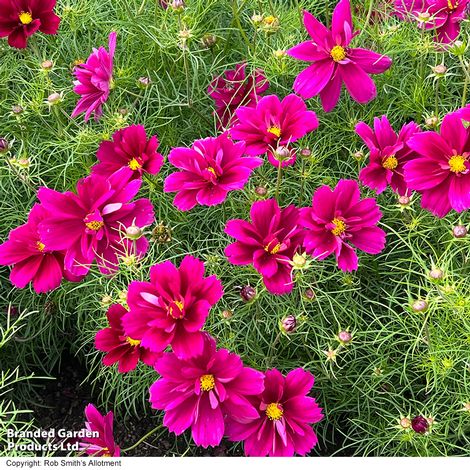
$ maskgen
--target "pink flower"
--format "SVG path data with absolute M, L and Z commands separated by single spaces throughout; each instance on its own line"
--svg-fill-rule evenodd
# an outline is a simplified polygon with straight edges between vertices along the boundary
M 244 157 L 245 149 L 245 142 L 235 144 L 224 134 L 216 138 L 208 138 L 195 141 L 191 149 L 187 148 L 175 148 L 170 152 L 169 159 L 170 163 L 181 170 L 172 174 L 165 179 L 164 192 L 178 192 L 173 202 L 177 208 L 184 211 L 194 208 L 197 204 L 209 206 L 220 204 L 225 200 L 229 191 L 243 189 L 254 168 L 261 166 L 264 160 L 254 157 Z
M 79 100 L 71 116 L 75 117 L 84 112 L 85 112 L 85 121 L 88 121 L 93 113 L 96 121 L 103 115 L 102 106 L 108 99 L 112 84 L 113 70 L 113 63 L 116 45 L 117 34 L 113 31 L 109 36 L 109 52 L 103 47 L 94 50 L 85 63 L 75 67 L 74 74 L 77 79 L 74 83 L 74 92 L 82 96 Z
M 377 93 L 374 81 L 368 75 L 384 73 L 391 65 L 393 61 L 388 57 L 366 49 L 349 47 L 351 41 L 358 33 L 353 31 L 350 0 L 341 0 L 337 5 L 333 13 L 331 30 L 327 28 L 308 12 L 304 10 L 304 24 L 311 39 L 296 46 L 287 51 L 289 55 L 299 60 L 313 63 L 298 75 L 293 86 L 294 91 L 306 99 L 319 95 L 325 112 L 331 111 L 336 105 L 339 99 L 343 81 L 353 99 L 359 103 L 366 103 L 375 98 Z
M 311 427 L 311 423 L 317 423 L 323 418 L 322 411 L 315 399 L 307 396 L 314 384 L 314 376 L 300 367 L 288 373 L 285 378 L 277 369 L 267 370 L 264 382 L 265 390 L 252 401 L 259 413 L 259 417 L 251 420 L 240 421 L 235 417 L 229 415 L 226 426 L 229 439 L 233 441 L 244 441 L 245 456 L 268 456 L 291 457 L 295 454 L 304 456 L 315 446 L 318 440 L 316 435 Z
M 362 183 L 372 189 L 376 190 L 378 194 L 382 193 L 388 185 L 396 192 L 400 195 L 406 195 L 408 190 L 404 178 L 403 165 L 417 155 L 408 147 L 407 142 L 415 133 L 420 132 L 419 126 L 412 122 L 402 127 L 401 132 L 397 135 L 391 126 L 386 116 L 374 119 L 374 130 L 363 122 L 361 122 L 357 125 L 355 130 L 370 150 L 370 160 L 368 166 L 363 169 L 360 173 L 360 179 Z
M 30 212 L 27 223 L 11 231 L 8 240 L 0 245 L 0 264 L 5 266 L 13 265 L 10 277 L 12 284 L 19 288 L 23 288 L 32 280 L 34 289 L 38 294 L 50 291 L 58 287 L 64 276 L 71 281 L 79 280 L 69 272 L 64 270 L 64 252 L 51 250 L 42 242 L 38 230 L 38 226 L 47 215 L 47 211 L 37 203 Z
M 85 423 L 85 429 L 91 432 L 95 432 L 99 433 L 99 437 L 83 437 L 80 443 L 80 450 L 88 455 L 96 457 L 120 457 L 120 447 L 114 442 L 113 421 L 113 414 L 110 410 L 104 417 L 97 409 L 93 404 L 88 404 L 85 409 L 85 413 L 87 421 Z
M 395 7 L 397 16 L 405 20 L 413 20 L 417 21 L 419 27 L 428 30 L 435 30 L 437 41 L 444 44 L 451 43 L 456 40 L 460 33 L 460 24 L 466 17 L 468 13 L 467 10 L 470 0 L 395 0 Z
M 163 156 L 157 152 L 159 142 L 156 136 L 152 136 L 148 141 L 145 129 L 142 125 L 133 125 L 113 133 L 112 141 L 103 141 L 100 145 L 97 154 L 98 163 L 92 167 L 92 172 L 107 177 L 119 170 L 124 171 L 128 175 L 129 179 L 140 178 L 144 172 L 153 175 L 159 172 L 163 163 Z
M 201 353 L 203 348 L 203 334 L 200 330 L 203 326 L 208 315 L 210 308 L 218 302 L 223 294 L 222 286 L 219 280 L 214 276 L 204 277 L 204 266 L 203 262 L 190 256 L 186 256 L 178 269 L 169 261 L 154 265 L 150 271 L 150 282 L 132 282 L 129 287 L 127 301 L 131 311 L 123 317 L 123 325 L 127 335 L 141 342 L 141 346 L 153 352 L 161 352 L 170 344 L 177 356 L 184 359 L 192 357 Z
M 239 108 L 236 112 L 239 122 L 230 131 L 231 136 L 236 140 L 242 140 L 246 142 L 246 154 L 256 156 L 266 153 L 269 150 L 275 150 L 280 146 L 286 146 L 296 141 L 318 127 L 318 120 L 316 114 L 312 111 L 308 111 L 304 101 L 296 95 L 290 94 L 281 101 L 276 95 L 264 96 L 258 103 L 256 108 L 244 107 Z
M 46 34 L 55 35 L 59 27 L 60 19 L 53 11 L 56 4 L 56 0 L 0 0 L 0 38 L 8 37 L 8 44 L 12 47 L 22 49 L 27 47 L 28 38 L 37 32 L 38 30 Z
M 79 181 L 77 185 L 77 194 L 70 192 L 61 193 L 47 188 L 41 188 L 38 193 L 39 199 L 49 213 L 39 226 L 39 232 L 43 243 L 51 250 L 66 250 L 65 267 L 74 274 L 83 276 L 87 274 L 95 257 L 101 271 L 106 274 L 116 271 L 119 263 L 118 256 L 134 255 L 141 258 L 148 250 L 148 242 L 144 236 L 134 241 L 126 237 L 126 229 L 131 226 L 146 227 L 154 221 L 153 207 L 149 199 L 141 199 L 131 202 L 138 192 L 141 184 L 141 180 L 128 181 L 124 174 L 116 173 L 107 179 L 95 174 Z
M 237 265 L 246 265 L 253 264 L 254 268 L 263 276 L 263 280 L 266 287 L 271 293 L 279 295 L 291 292 L 293 288 L 292 269 L 291 261 L 298 248 L 302 245 L 303 237 L 303 231 L 298 221 L 299 217 L 299 210 L 291 205 L 284 209 L 280 209 L 275 199 L 255 202 L 250 209 L 251 223 L 241 219 L 229 220 L 224 231 L 237 240 L 225 249 L 225 254 L 231 263 Z
M 333 191 L 326 185 L 319 188 L 314 194 L 311 207 L 301 209 L 301 223 L 307 230 L 305 237 L 304 245 L 308 253 L 321 260 L 334 253 L 336 257 L 339 268 L 344 271 L 352 271 L 358 269 L 358 257 L 353 247 L 370 254 L 378 254 L 385 248 L 385 232 L 376 226 L 382 215 L 374 198 L 360 200 L 360 193 L 358 183 L 352 180 L 340 180 Z
M 409 146 L 418 154 L 418 158 L 407 163 L 404 168 L 406 182 L 410 188 L 419 191 L 422 195 L 422 207 L 429 210 L 442 219 L 451 209 L 460 212 L 470 209 L 470 129 L 465 126 L 458 114 L 454 113 L 446 116 L 443 120 L 440 133 L 430 131 L 417 134 L 410 139 Z
M 262 95 L 269 87 L 269 82 L 261 69 L 255 69 L 254 72 L 247 76 L 246 71 L 246 63 L 240 63 L 232 70 L 225 71 L 224 74 L 214 79 L 208 87 L 208 94 L 214 100 L 216 108 L 216 113 L 219 119 L 218 124 L 218 128 L 227 128 L 234 124 L 237 120 L 234 112 L 241 106 L 254 107 L 258 101 L 258 97 Z
M 109 307 L 107 314 L 107 318 L 109 323 L 108 327 L 97 332 L 95 339 L 95 347 L 99 350 L 107 353 L 103 359 L 104 366 L 111 366 L 118 361 L 118 372 L 125 373 L 135 369 L 140 358 L 146 364 L 152 366 L 161 355 L 153 352 L 141 346 L 141 341 L 132 338 L 126 335 L 122 323 L 122 317 L 128 312 L 121 304 L 116 304 Z
M 470 122 L 470 104 L 467 105 L 467 106 L 460 109 L 456 111 L 457 116 L 461 119 L 465 121 Z
M 263 391 L 263 373 L 244 366 L 239 356 L 224 349 L 216 350 L 216 341 L 207 334 L 204 337 L 204 346 L 200 355 L 190 359 L 180 359 L 173 353 L 164 353 L 163 357 L 157 361 L 155 368 L 161 376 L 150 388 L 150 401 L 153 408 L 165 411 L 164 424 L 171 431 L 178 435 L 190 427 L 195 444 L 205 448 L 219 445 L 225 430 L 224 417 L 229 416 L 241 422 L 245 422 L 258 418 L 259 414 L 249 400 Z

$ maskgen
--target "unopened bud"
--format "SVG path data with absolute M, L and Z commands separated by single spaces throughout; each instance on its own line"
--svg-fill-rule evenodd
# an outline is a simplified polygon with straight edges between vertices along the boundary
M 434 280 L 440 280 L 444 277 L 444 273 L 442 269 L 438 268 L 433 268 L 429 273 L 429 277 Z
M 307 158 L 311 157 L 312 153 L 310 149 L 308 148 L 303 148 L 302 150 L 301 148 L 300 154 L 302 157 Z
M 259 186 L 255 188 L 255 193 L 260 196 L 265 196 L 267 194 L 267 190 L 266 188 L 262 186 Z
M 468 231 L 466 227 L 462 225 L 458 225 L 454 227 L 452 231 L 455 238 L 463 238 L 467 236 Z
M 288 160 L 291 156 L 291 152 L 288 148 L 284 146 L 280 146 L 275 150 L 274 155 L 277 160 L 282 162 L 283 161 Z
M 399 196 L 398 201 L 400 205 L 405 206 L 409 204 L 410 204 L 411 200 L 412 199 L 408 196 Z
M 411 420 L 409 418 L 405 417 L 400 419 L 400 425 L 403 429 L 407 429 L 410 428 L 411 424 Z
M 222 313 L 222 315 L 224 319 L 228 319 L 232 318 L 233 314 L 233 312 L 229 310 L 224 310 Z
M 304 295 L 304 296 L 307 300 L 311 300 L 315 299 L 316 296 L 314 291 L 311 289 L 309 288 L 305 290 Z
M 171 4 L 172 9 L 177 12 L 182 12 L 185 8 L 185 2 L 182 0 L 173 0 Z
M 53 62 L 50 60 L 46 60 L 41 63 L 42 70 L 43 69 L 47 71 L 51 70 L 53 67 Z
M 0 138 L 0 154 L 1 154 L 5 153 L 9 151 L 9 142 L 4 138 Z
M 439 122 L 439 120 L 437 116 L 432 116 L 425 119 L 425 123 L 427 127 L 433 128 L 437 126 Z
M 447 67 L 443 64 L 439 64 L 432 68 L 433 73 L 439 76 L 441 76 L 445 75 L 447 71 Z
M 209 49 L 213 48 L 216 44 L 217 42 L 217 38 L 214 34 L 208 33 L 207 33 L 201 38 L 201 42 L 203 45 L 204 46 Z
M 137 240 L 141 238 L 143 234 L 143 232 L 141 228 L 135 225 L 132 225 L 126 228 L 126 237 L 132 240 Z
M 273 54 L 275 58 L 280 59 L 284 58 L 287 54 L 285 50 L 279 49 L 275 51 L 274 50 Z
M 351 342 L 352 340 L 352 334 L 349 332 L 345 330 L 338 332 L 338 338 L 341 343 L 347 344 Z
M 297 321 L 295 317 L 296 316 L 290 315 L 286 317 L 281 321 L 281 330 L 285 332 L 286 333 L 293 333 L 295 330 L 297 326 Z
M 240 292 L 240 295 L 244 301 L 248 302 L 254 299 L 256 295 L 256 290 L 252 287 L 248 285 L 242 288 Z
M 140 77 L 138 80 L 138 86 L 144 89 L 149 87 L 151 83 L 151 79 L 148 77 Z
M 427 301 L 423 300 L 417 300 L 413 302 L 412 306 L 412 310 L 415 312 L 423 312 L 427 311 L 428 307 L 428 305 Z
M 294 268 L 300 269 L 304 267 L 306 267 L 305 266 L 307 262 L 307 256 L 308 255 L 304 254 L 295 253 L 292 260 L 292 264 Z
M 16 105 L 12 106 L 12 113 L 18 115 L 23 113 L 24 111 L 23 107 L 19 105 Z
M 427 419 L 425 417 L 421 416 L 416 416 L 411 420 L 411 424 L 412 428 L 416 433 L 425 434 L 427 431 L 429 427 L 429 423 Z
M 47 102 L 50 106 L 58 104 L 61 100 L 62 98 L 61 94 L 57 93 L 53 93 L 47 97 Z

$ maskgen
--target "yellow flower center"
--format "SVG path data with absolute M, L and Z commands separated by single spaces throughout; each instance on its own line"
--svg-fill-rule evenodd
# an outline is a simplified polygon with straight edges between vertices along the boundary
M 330 54 L 332 58 L 335 62 L 343 61 L 346 57 L 346 53 L 345 49 L 341 46 L 340 45 L 336 45 L 331 49 Z
M 346 231 L 346 225 L 344 221 L 340 219 L 334 218 L 332 222 L 332 223 L 335 227 L 331 231 L 332 234 L 336 236 L 340 236 L 342 234 Z
M 454 2 L 452 0 L 448 0 L 448 9 L 452 11 L 452 10 L 456 9 L 459 5 L 459 2 L 457 1 L 456 0 L 454 5 Z
M 269 253 L 274 255 L 278 253 L 280 251 L 281 247 L 281 243 L 277 243 L 273 248 L 269 248 L 271 247 L 268 245 L 264 247 L 264 250 Z
M 275 136 L 279 138 L 281 135 L 281 128 L 277 126 L 272 126 L 268 128 L 267 131 L 268 132 L 275 135 Z
M 33 18 L 30 12 L 24 12 L 24 11 L 20 13 L 19 18 L 20 22 L 24 25 L 26 25 L 30 24 L 33 20 Z
M 267 406 L 266 410 L 266 414 L 269 419 L 273 421 L 281 419 L 283 415 L 283 411 L 279 404 L 280 403 L 271 403 Z
M 217 178 L 218 175 L 217 174 L 214 168 L 212 167 L 208 167 L 207 170 L 209 172 L 215 177 Z
M 265 23 L 269 25 L 274 23 L 278 20 L 277 19 L 275 16 L 269 15 L 271 16 L 267 16 L 264 20 Z
M 215 383 L 214 376 L 211 374 L 207 374 L 200 377 L 200 386 L 202 391 L 209 391 L 215 388 Z
M 36 243 L 36 247 L 39 252 L 43 252 L 45 250 L 45 246 L 41 241 L 37 241 Z
M 383 162 L 382 164 L 383 168 L 390 170 L 392 170 L 396 169 L 398 165 L 398 161 L 396 157 L 393 154 L 392 156 L 388 156 Z
M 100 230 L 104 225 L 105 224 L 101 221 L 90 221 L 92 222 L 88 222 L 85 224 L 87 228 L 91 230 L 96 231 Z
M 134 339 L 130 337 L 127 337 L 126 340 L 127 343 L 131 346 L 135 347 L 140 345 L 142 341 Z
M 142 165 L 138 162 L 136 158 L 132 158 L 129 162 L 128 165 L 131 170 L 135 171 L 142 168 Z
M 450 171 L 454 173 L 461 173 L 463 172 L 467 169 L 465 164 L 466 160 L 464 156 L 458 155 L 454 155 L 449 159 L 449 163 Z
M 175 319 L 180 319 L 185 315 L 183 314 L 184 302 L 182 301 L 175 301 L 169 306 L 168 311 L 169 315 Z

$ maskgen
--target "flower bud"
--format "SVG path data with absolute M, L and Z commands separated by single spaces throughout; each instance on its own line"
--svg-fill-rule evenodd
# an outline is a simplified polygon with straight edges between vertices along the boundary
M 279 30 L 280 26 L 279 19 L 272 15 L 268 15 L 270 16 L 265 17 L 262 22 L 263 30 L 267 33 L 273 33 Z
M 51 106 L 58 104 L 61 100 L 62 98 L 61 94 L 57 93 L 53 93 L 47 97 L 47 104 L 49 104 Z
M 307 158 L 311 157 L 312 153 L 310 149 L 308 148 L 303 148 L 302 150 L 301 148 L 300 154 L 302 157 Z
M 132 240 L 137 240 L 141 238 L 143 234 L 143 232 L 141 228 L 135 225 L 132 225 L 126 228 L 126 237 Z
M 151 84 L 151 79 L 148 77 L 140 77 L 137 82 L 138 82 L 138 86 L 143 89 L 148 88 Z
M 217 38 L 214 34 L 208 33 L 206 35 L 205 33 L 201 39 L 201 42 L 203 46 L 209 49 L 213 48 L 217 43 Z
M 53 62 L 50 60 L 46 60 L 41 63 L 42 70 L 48 71 L 52 69 L 53 67 Z
M 11 317 L 16 317 L 19 315 L 19 311 L 18 307 L 17 307 L 13 305 L 9 305 L 7 309 L 7 315 Z
M 12 108 L 12 113 L 16 115 L 19 115 L 23 113 L 24 111 L 23 107 L 19 105 L 14 105 Z
M 267 190 L 266 188 L 262 186 L 259 186 L 255 188 L 255 193 L 260 196 L 265 196 L 267 194 Z
M 427 23 L 431 18 L 431 14 L 427 11 L 423 11 L 418 13 L 418 21 L 423 23 Z
M 9 142 L 4 138 L 0 138 L 0 154 L 7 153 L 9 150 Z
M 111 305 L 113 302 L 113 298 L 109 295 L 104 295 L 101 300 L 101 302 L 100 302 L 103 307 L 107 307 Z
M 433 268 L 429 273 L 429 277 L 434 280 L 440 280 L 444 277 L 444 273 L 442 269 L 438 268 Z
M 357 161 L 362 161 L 364 158 L 364 153 L 362 151 L 358 151 L 354 153 L 353 156 Z
M 251 17 L 251 21 L 252 21 L 254 25 L 259 25 L 263 22 L 263 18 L 262 15 L 256 14 L 255 14 Z
M 120 108 L 118 111 L 119 114 L 124 117 L 125 116 L 129 113 L 128 109 L 124 108 Z
M 228 319 L 232 318 L 233 314 L 233 312 L 229 310 L 224 310 L 223 312 L 222 310 L 222 315 L 224 319 Z
M 242 288 L 240 292 L 240 295 L 245 302 L 249 302 L 253 300 L 255 298 L 256 294 L 256 290 L 252 287 L 248 285 Z
M 279 49 L 273 52 L 274 57 L 278 59 L 280 59 L 284 58 L 287 54 L 285 50 Z
M 460 40 L 456 40 L 449 49 L 449 51 L 453 54 L 457 56 L 461 56 L 465 55 L 467 47 L 467 45 L 462 41 Z
M 297 324 L 296 316 L 290 315 L 286 317 L 281 321 L 281 331 L 285 332 L 286 333 L 292 333 L 296 330 Z
M 463 406 L 462 410 L 465 411 L 470 412 L 470 402 L 467 402 L 463 404 Z
M 182 0 L 173 0 L 171 4 L 172 9 L 176 12 L 182 12 L 185 8 L 185 2 Z
M 458 225 L 453 228 L 453 236 L 456 238 L 463 238 L 467 236 L 468 231 L 466 227 L 462 225 Z
M 309 288 L 305 290 L 304 295 L 304 296 L 306 299 L 311 301 L 311 300 L 315 299 L 316 296 L 314 291 L 311 289 Z
M 425 123 L 427 127 L 434 128 L 438 125 L 439 121 L 438 117 L 436 116 L 432 116 L 425 119 Z
M 399 204 L 403 206 L 407 206 L 411 202 L 411 198 L 409 196 L 403 195 L 405 196 L 399 196 L 398 200 Z
M 424 300 L 417 300 L 413 302 L 412 306 L 412 310 L 415 312 L 426 312 L 428 308 L 428 302 Z
M 340 342 L 344 344 L 347 344 L 351 342 L 352 340 L 352 334 L 349 332 L 345 330 L 341 331 L 340 331 L 337 336 Z
M 411 420 L 409 418 L 405 417 L 400 419 L 400 425 L 403 429 L 407 429 L 410 428 L 411 424 Z
M 445 75 L 447 71 L 447 67 L 443 64 L 439 64 L 432 68 L 433 73 L 438 76 L 443 76 Z
M 287 147 L 283 146 L 279 146 L 274 152 L 274 156 L 277 160 L 282 162 L 291 158 L 291 152 Z
M 426 433 L 429 427 L 429 425 L 428 421 L 425 417 L 421 416 L 415 416 L 411 421 L 411 426 L 413 430 L 417 433 L 424 434 Z
M 165 225 L 161 222 L 153 229 L 152 233 L 152 237 L 155 242 L 159 244 L 165 244 L 171 242 L 172 238 L 172 232 L 171 228 Z

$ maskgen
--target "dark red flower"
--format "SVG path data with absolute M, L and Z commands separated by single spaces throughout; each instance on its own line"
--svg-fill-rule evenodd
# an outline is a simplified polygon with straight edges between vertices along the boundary
M 425 434 L 427 431 L 429 427 L 429 425 L 428 421 L 425 417 L 421 416 L 417 416 L 412 419 L 411 423 L 412 429 L 416 432 L 421 434 Z
M 8 37 L 9 46 L 21 49 L 26 48 L 28 38 L 38 31 L 38 30 L 46 34 L 56 34 L 60 23 L 60 19 L 53 11 L 56 4 L 56 0 L 0 0 L 0 37 Z

